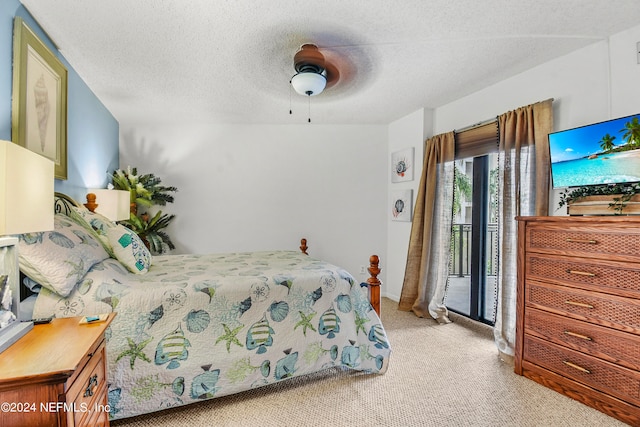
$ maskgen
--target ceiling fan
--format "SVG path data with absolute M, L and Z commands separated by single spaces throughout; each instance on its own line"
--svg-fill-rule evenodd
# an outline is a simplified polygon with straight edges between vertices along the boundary
M 315 96 L 323 92 L 324 89 L 331 87 L 337 83 L 340 79 L 340 72 L 333 59 L 325 57 L 316 45 L 308 43 L 302 45 L 300 49 L 294 56 L 294 68 L 296 73 L 291 79 L 290 84 L 299 95 Z

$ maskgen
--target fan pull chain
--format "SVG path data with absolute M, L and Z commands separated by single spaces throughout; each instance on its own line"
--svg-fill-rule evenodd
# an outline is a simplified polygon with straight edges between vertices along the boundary
M 308 98 L 308 123 L 311 123 L 310 112 L 310 100 L 311 96 L 309 93 Z
M 291 116 L 292 114 L 292 86 L 291 81 L 290 79 L 289 92 L 290 110 L 289 112 Z

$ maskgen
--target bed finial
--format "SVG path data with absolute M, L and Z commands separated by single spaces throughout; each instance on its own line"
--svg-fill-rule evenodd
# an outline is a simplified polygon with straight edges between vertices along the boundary
M 376 255 L 371 255 L 370 260 L 370 265 L 368 271 L 371 277 L 367 278 L 367 283 L 369 291 L 369 299 L 371 304 L 375 310 L 379 317 L 380 315 L 380 288 L 381 282 L 377 277 L 381 270 L 379 267 L 379 257 Z
M 308 247 L 307 244 L 307 240 L 306 238 L 302 238 L 301 240 L 301 244 L 300 249 L 301 250 L 303 254 L 308 255 L 307 251 Z
M 86 196 L 87 201 L 84 205 L 89 211 L 94 212 L 95 210 L 99 205 L 95 203 L 96 199 L 96 195 L 93 193 L 88 193 Z

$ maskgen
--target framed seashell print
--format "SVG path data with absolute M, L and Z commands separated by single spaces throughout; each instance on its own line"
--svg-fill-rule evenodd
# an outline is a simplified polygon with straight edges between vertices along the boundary
M 395 190 L 391 192 L 391 212 L 393 221 L 397 221 L 410 222 L 412 218 L 413 204 L 413 189 L 406 189 L 404 190 Z
M 391 178 L 392 183 L 407 181 L 412 181 L 414 178 L 414 146 L 409 148 L 392 153 L 391 158 L 392 167 Z
M 67 81 L 68 75 L 66 67 L 47 47 L 26 24 L 21 17 L 16 17 L 14 21 L 13 97 L 12 102 L 12 141 L 55 162 L 55 179 L 67 179 Z

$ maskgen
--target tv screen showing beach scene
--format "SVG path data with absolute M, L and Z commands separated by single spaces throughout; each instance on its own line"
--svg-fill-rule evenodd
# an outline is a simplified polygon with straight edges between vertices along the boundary
M 633 115 L 549 134 L 549 142 L 552 178 L 554 188 L 640 182 L 640 114 Z

